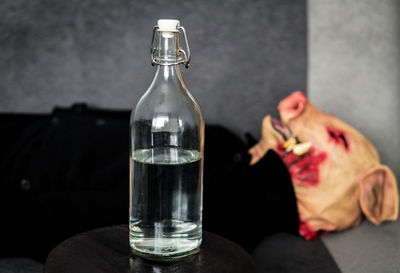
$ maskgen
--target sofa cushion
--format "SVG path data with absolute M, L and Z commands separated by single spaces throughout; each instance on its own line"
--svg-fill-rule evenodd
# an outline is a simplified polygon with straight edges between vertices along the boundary
M 43 264 L 40 263 L 28 258 L 22 257 L 15 257 L 13 258 L 4 258 L 0 259 L 0 272 L 3 273 L 42 273 L 43 271 Z
M 333 233 L 323 237 L 322 240 L 334 258 L 343 273 L 386 272 L 399 272 L 400 268 L 400 221 L 390 222 L 385 222 L 380 226 L 376 226 L 365 219 L 359 227 L 351 229 L 347 231 L 338 233 Z
M 313 272 L 336 273 L 341 272 L 329 252 L 326 248 L 322 241 L 318 239 L 307 241 L 302 237 L 287 233 L 278 233 L 271 236 L 266 237 L 253 252 L 252 255 L 256 263 L 258 272 L 263 273 L 269 272 L 306 273 Z

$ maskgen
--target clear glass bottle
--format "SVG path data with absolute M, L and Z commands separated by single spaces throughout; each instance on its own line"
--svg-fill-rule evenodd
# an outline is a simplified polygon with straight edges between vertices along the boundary
M 204 122 L 200 108 L 184 84 L 179 68 L 179 64 L 184 64 L 188 67 L 190 59 L 190 54 L 185 31 L 179 24 L 178 20 L 164 20 L 158 20 L 158 25 L 154 27 L 151 51 L 152 62 L 157 68 L 154 78 L 149 88 L 141 98 L 131 116 L 130 131 L 130 245 L 134 253 L 149 259 L 164 261 L 172 260 L 186 256 L 197 251 L 201 243 L 202 237 L 202 194 L 204 131 Z M 180 46 L 180 37 L 183 33 L 186 44 L 186 52 Z

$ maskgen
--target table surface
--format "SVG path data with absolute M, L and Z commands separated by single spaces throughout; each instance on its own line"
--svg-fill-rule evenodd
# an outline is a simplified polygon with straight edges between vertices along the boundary
M 160 263 L 149 261 L 138 256 L 134 256 L 131 252 L 128 240 L 128 225 L 122 225 L 102 228 L 80 234 L 68 239 L 53 249 L 47 258 L 44 271 L 46 273 L 107 273 L 114 273 L 120 272 L 127 273 L 139 273 L 154 272 L 167 273 L 172 272 L 177 273 L 182 272 L 186 273 L 191 272 L 208 272 L 250 273 L 256 271 L 254 262 L 250 256 L 238 245 L 222 237 L 215 234 L 203 231 L 203 240 L 199 252 L 172 263 Z

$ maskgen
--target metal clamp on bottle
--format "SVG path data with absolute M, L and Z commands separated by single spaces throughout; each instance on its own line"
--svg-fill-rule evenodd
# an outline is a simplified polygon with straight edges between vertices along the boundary
M 164 25 L 160 29 L 160 20 L 158 25 L 153 26 L 153 31 L 150 48 L 151 60 L 152 65 L 173 65 L 184 64 L 186 68 L 189 68 L 190 64 L 191 55 L 187 37 L 184 27 L 180 26 L 179 21 L 175 20 L 164 20 L 166 21 L 174 21 L 178 22 L 175 26 L 171 27 L 170 25 Z M 157 46 L 159 42 L 159 36 L 163 34 L 160 33 L 164 33 L 164 35 L 168 35 L 171 39 L 175 39 L 175 41 L 178 45 L 178 49 L 177 56 L 176 60 L 164 60 L 160 61 L 160 57 L 157 57 L 158 49 L 157 51 Z M 180 34 L 182 33 L 184 38 L 186 47 L 186 51 L 180 47 Z M 168 22 L 166 23 L 172 23 Z

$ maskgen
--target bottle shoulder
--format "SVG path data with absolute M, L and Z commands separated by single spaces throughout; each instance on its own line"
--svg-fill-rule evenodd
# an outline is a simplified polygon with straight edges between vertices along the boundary
M 132 113 L 131 120 L 148 119 L 152 119 L 152 118 L 160 115 L 181 117 L 183 119 L 199 119 L 203 120 L 203 116 L 199 105 L 191 94 L 184 88 L 171 88 L 171 86 L 153 86 L 153 88 L 149 88 L 141 98 Z

